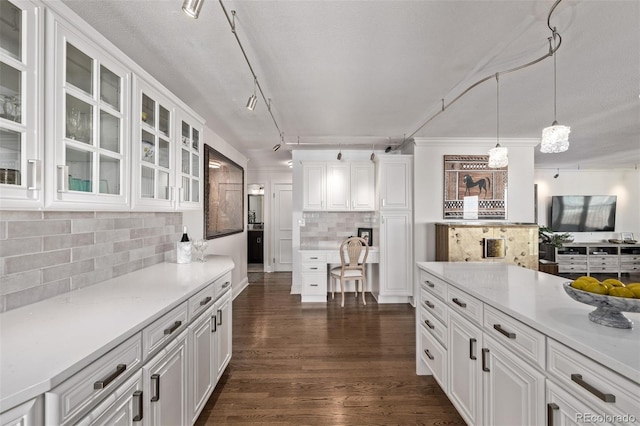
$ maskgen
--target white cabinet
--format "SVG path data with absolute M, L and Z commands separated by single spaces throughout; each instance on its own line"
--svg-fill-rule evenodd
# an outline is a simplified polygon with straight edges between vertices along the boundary
M 215 305 L 214 319 L 213 329 L 214 333 L 214 341 L 216 364 L 216 370 L 215 383 L 219 380 L 230 361 L 232 352 L 232 292 L 228 291 L 225 295 L 223 295 Z
M 43 410 L 44 402 L 42 396 L 40 396 L 11 409 L 0 414 L 0 426 L 39 426 L 44 424 L 44 408 Z
M 35 208 L 42 207 L 43 200 L 42 175 L 43 144 L 42 133 L 37 131 L 42 122 L 42 81 L 39 77 L 42 73 L 42 52 L 38 47 L 40 42 L 42 25 L 41 18 L 42 10 L 29 1 L 21 0 L 0 1 L 0 14 L 3 18 L 0 22 L 0 72 L 0 159 L 0 196 L 3 208 Z
M 213 317 L 214 309 L 212 305 L 208 310 L 199 317 L 189 328 L 189 375 L 191 379 L 189 393 L 189 421 L 194 424 L 202 410 L 215 386 L 215 374 L 216 376 L 214 337 L 215 318 Z
M 128 209 L 130 200 L 129 179 L 129 126 L 130 88 L 131 72 L 108 52 L 91 42 L 87 36 L 69 23 L 47 11 L 47 64 L 45 88 L 46 92 L 46 162 L 46 206 L 52 208 L 79 209 Z
M 142 376 L 141 371 L 139 371 L 117 389 L 112 392 L 108 397 L 93 410 L 76 424 L 78 426 L 101 425 L 141 425 L 144 419 L 143 402 L 144 393 L 142 386 Z
M 412 212 L 380 212 L 380 238 L 379 293 L 377 297 L 379 303 L 407 303 L 413 294 L 412 265 Z
M 178 149 L 176 169 L 176 183 L 179 193 L 177 200 L 177 210 L 199 209 L 202 205 L 201 201 L 203 190 L 203 182 L 202 178 L 204 175 L 202 168 L 203 161 L 202 150 L 202 138 L 204 125 L 201 121 L 185 111 L 179 109 L 177 113 L 178 130 L 180 134 Z
M 371 162 L 304 162 L 303 167 L 303 210 L 312 211 L 375 211 L 375 164 Z
M 399 155 L 381 156 L 377 157 L 377 185 L 379 210 L 410 210 L 412 207 L 412 180 L 413 176 L 412 167 L 413 156 Z
M 143 381 L 145 393 L 144 404 L 144 411 L 147 425 L 180 425 L 188 423 L 187 414 L 187 346 L 186 342 L 188 334 L 186 330 L 173 340 L 152 359 L 143 366 Z
M 327 257 L 325 252 L 311 251 L 300 251 L 301 267 L 301 302 L 327 302 Z

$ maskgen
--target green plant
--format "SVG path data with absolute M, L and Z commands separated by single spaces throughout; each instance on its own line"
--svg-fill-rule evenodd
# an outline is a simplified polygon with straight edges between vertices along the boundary
M 562 247 L 564 243 L 573 241 L 573 236 L 569 233 L 564 233 L 558 234 L 548 227 L 544 226 L 539 226 L 539 241 L 542 243 L 551 245 L 558 248 Z

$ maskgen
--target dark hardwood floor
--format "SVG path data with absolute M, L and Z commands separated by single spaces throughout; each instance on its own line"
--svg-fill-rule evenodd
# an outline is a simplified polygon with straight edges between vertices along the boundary
M 398 304 L 380 305 L 368 294 L 366 307 L 352 296 L 345 299 L 345 307 L 341 308 L 338 296 L 327 304 L 301 304 L 299 295 L 290 295 L 291 273 L 251 273 L 249 286 L 233 301 L 233 355 L 229 366 L 196 423 L 202 425 L 252 424 L 271 425 L 464 425 L 463 421 L 435 381 L 429 376 L 417 376 L 415 372 L 415 328 L 414 309 L 408 305 Z

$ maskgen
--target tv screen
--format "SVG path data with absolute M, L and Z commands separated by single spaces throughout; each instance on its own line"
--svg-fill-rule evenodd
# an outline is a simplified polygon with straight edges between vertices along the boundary
M 606 196 L 592 195 L 590 196 L 553 196 L 551 207 L 551 230 L 559 232 L 582 232 L 615 231 L 616 196 Z

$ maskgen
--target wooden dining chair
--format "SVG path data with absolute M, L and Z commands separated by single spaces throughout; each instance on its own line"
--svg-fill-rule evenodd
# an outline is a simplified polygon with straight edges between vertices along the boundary
M 340 251 L 341 267 L 336 267 L 331 269 L 331 284 L 332 300 L 334 297 L 335 287 L 338 280 L 340 281 L 341 293 L 341 306 L 344 307 L 344 290 L 346 281 L 355 281 L 355 296 L 358 297 L 358 281 L 362 282 L 362 300 L 364 305 L 366 305 L 365 297 L 366 283 L 366 260 L 368 255 L 369 249 L 367 241 L 359 237 L 350 237 L 343 241 L 340 246 Z M 361 262 L 359 261 L 364 248 L 364 255 Z

